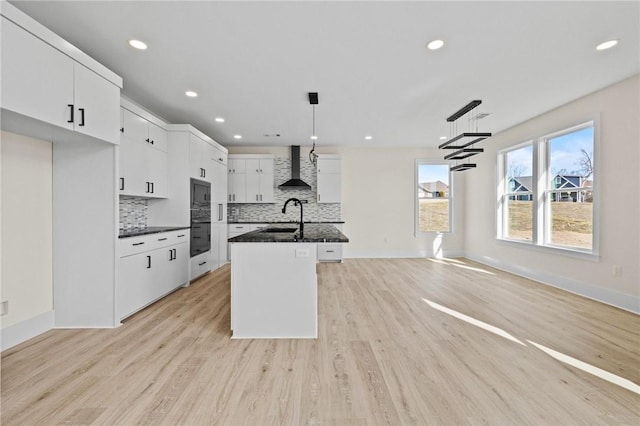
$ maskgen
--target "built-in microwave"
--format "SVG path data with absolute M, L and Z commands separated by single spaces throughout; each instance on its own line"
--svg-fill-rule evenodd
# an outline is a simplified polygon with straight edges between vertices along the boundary
M 191 179 L 191 209 L 211 209 L 211 184 L 207 182 L 202 181 L 195 179 Z

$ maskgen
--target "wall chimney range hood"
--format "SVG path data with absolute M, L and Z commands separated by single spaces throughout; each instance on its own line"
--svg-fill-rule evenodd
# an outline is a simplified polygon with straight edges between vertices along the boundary
M 301 189 L 311 189 L 311 186 L 300 179 L 300 146 L 291 146 L 291 179 L 280 185 L 279 184 L 279 188 L 284 189 L 294 188 Z

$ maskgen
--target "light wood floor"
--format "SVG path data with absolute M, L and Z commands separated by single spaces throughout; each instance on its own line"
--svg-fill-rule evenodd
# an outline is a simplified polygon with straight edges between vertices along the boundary
M 2 353 L 2 425 L 51 424 L 286 425 L 565 424 L 638 424 L 640 420 L 640 395 L 554 358 L 533 344 L 541 345 L 635 383 L 640 383 L 640 317 L 462 259 L 441 262 L 425 259 L 346 260 L 343 264 L 319 264 L 319 338 L 315 340 L 230 340 L 230 270 L 228 266 L 203 278 L 132 317 L 121 328 L 109 330 L 53 330 Z

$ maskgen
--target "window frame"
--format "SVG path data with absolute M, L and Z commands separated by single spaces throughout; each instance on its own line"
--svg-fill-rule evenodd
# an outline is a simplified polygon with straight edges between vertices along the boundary
M 454 186 L 453 173 L 450 169 L 450 163 L 445 160 L 439 159 L 416 159 L 414 170 L 414 196 L 414 236 L 430 234 L 434 235 L 445 234 L 454 234 L 454 201 L 453 203 Z M 420 200 L 418 196 L 417 188 L 419 183 L 419 170 L 421 165 L 445 165 L 448 167 L 449 187 L 448 196 L 443 198 L 448 199 L 448 221 L 449 227 L 447 231 L 422 231 L 420 228 Z
M 599 165 L 599 120 L 597 116 L 586 120 L 576 120 L 579 124 L 558 127 L 553 131 L 541 133 L 525 142 L 514 144 L 498 151 L 497 156 L 497 192 L 496 237 L 498 241 L 517 245 L 521 247 L 526 246 L 547 252 L 551 252 L 586 259 L 599 260 L 599 200 L 600 196 L 599 185 L 600 176 Z M 532 241 L 508 237 L 507 221 L 505 197 L 513 193 L 507 192 L 506 162 L 508 153 L 526 146 L 530 143 L 533 147 L 532 171 L 533 211 L 533 217 L 532 222 L 533 230 Z M 550 141 L 555 138 L 582 130 L 589 127 L 593 128 L 593 166 L 592 187 L 572 187 L 570 191 L 552 188 L 551 164 Z M 578 192 L 588 190 L 592 192 L 592 245 L 591 249 L 555 244 L 551 243 L 551 229 L 552 223 L 550 194 L 556 192 Z
M 508 236 L 508 221 L 509 215 L 507 197 L 512 196 L 523 195 L 516 192 L 508 191 L 508 181 L 507 176 L 508 170 L 507 159 L 508 153 L 532 146 L 532 187 L 530 193 L 532 197 L 532 204 L 535 200 L 536 188 L 536 183 L 533 177 L 533 171 L 535 167 L 535 145 L 534 140 L 528 140 L 511 146 L 498 152 L 498 209 L 498 234 L 503 240 L 526 244 L 534 244 L 535 240 L 535 227 L 533 228 L 531 240 L 515 238 Z M 533 221 L 535 221 L 535 203 L 532 209 Z

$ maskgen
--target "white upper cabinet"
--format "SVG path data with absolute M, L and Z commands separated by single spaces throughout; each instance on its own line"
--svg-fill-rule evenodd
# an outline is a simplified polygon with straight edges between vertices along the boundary
M 213 165 L 214 147 L 212 146 L 204 140 L 190 133 L 189 138 L 189 151 L 190 173 L 190 177 L 211 182 L 213 177 Z
M 234 203 L 271 203 L 275 202 L 274 191 L 275 184 L 274 171 L 274 161 L 273 156 L 268 154 L 244 155 L 237 155 L 229 156 L 229 179 L 228 184 L 229 202 Z
M 126 108 L 121 108 L 120 180 L 119 187 L 120 195 L 140 196 L 154 198 L 164 198 L 168 196 L 167 183 L 167 131 Z
M 114 84 L 7 19 L 2 17 L 2 97 L 1 102 L 2 108 L 49 124 L 61 128 L 80 133 L 116 144 L 120 143 L 118 135 L 120 88 Z
M 72 123 L 67 123 L 70 118 L 70 111 L 68 106 L 74 103 L 73 92 L 73 60 L 3 17 L 1 22 L 2 46 L 2 108 L 11 110 L 21 114 L 36 118 L 45 122 L 72 129 Z
M 334 155 L 320 155 L 317 160 L 317 203 L 341 203 L 341 158 Z

